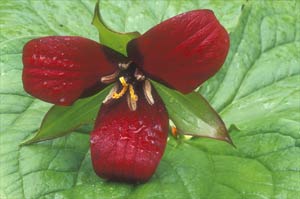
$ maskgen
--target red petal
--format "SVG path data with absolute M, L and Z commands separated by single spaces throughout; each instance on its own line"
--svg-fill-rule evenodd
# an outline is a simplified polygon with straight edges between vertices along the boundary
M 112 57 L 117 61 L 122 59 L 121 55 L 91 40 L 85 38 L 73 36 L 51 36 L 31 40 L 24 46 L 23 53 L 23 63 L 24 67 L 23 72 L 23 81 L 24 89 L 33 96 L 48 102 L 60 105 L 70 105 L 84 93 L 91 89 L 94 91 L 104 86 L 100 81 L 101 77 L 113 73 L 117 68 L 115 67 L 116 63 L 112 62 Z
M 139 97 L 136 111 L 130 111 L 126 101 L 126 97 L 122 97 L 119 101 L 114 101 L 110 104 L 103 104 L 100 110 L 95 126 L 94 130 L 91 135 L 91 156 L 94 169 L 99 176 L 108 179 L 121 181 L 138 182 L 147 181 L 155 171 L 164 152 L 166 144 L 168 132 L 168 115 L 164 106 L 160 98 L 155 92 L 153 96 L 155 101 L 154 105 L 149 105 L 144 96 L 139 94 Z
M 217 72 L 224 62 L 229 49 L 229 38 L 228 34 L 215 17 L 212 11 L 208 10 L 196 10 L 178 15 L 159 24 L 138 38 L 130 42 L 127 47 L 128 54 L 131 59 L 138 64 L 143 71 L 153 79 L 161 82 L 184 93 L 190 92 Z

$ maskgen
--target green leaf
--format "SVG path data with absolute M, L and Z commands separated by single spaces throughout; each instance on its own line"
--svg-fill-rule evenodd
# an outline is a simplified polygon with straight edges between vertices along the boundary
M 44 116 L 51 106 L 27 95 L 23 90 L 21 78 L 22 70 L 21 54 L 23 46 L 30 39 L 47 35 L 78 35 L 97 40 L 99 35 L 90 23 L 93 16 L 94 0 L 80 1 L 18 1 L 2 0 L 0 4 L 0 22 L 1 26 L 0 37 L 0 199 L 51 199 L 55 198 L 68 199 L 112 198 L 145 199 L 175 198 L 180 199 L 192 198 L 219 199 L 264 199 L 268 198 L 281 199 L 295 199 L 300 197 L 300 138 L 299 129 L 300 123 L 299 82 L 300 77 L 299 58 L 300 25 L 299 20 L 299 1 L 250 1 L 241 9 L 241 1 L 180 1 L 110 1 L 101 1 L 101 13 L 109 26 L 118 31 L 127 32 L 137 30 L 142 33 L 162 20 L 181 12 L 199 8 L 211 8 L 224 25 L 231 33 L 231 45 L 230 54 L 225 65 L 217 75 L 202 86 L 199 90 L 220 114 L 228 128 L 233 122 L 239 130 L 232 128 L 229 134 L 237 148 L 232 147 L 226 143 L 205 138 L 185 140 L 177 142 L 170 138 L 164 155 L 156 173 L 148 183 L 136 185 L 108 182 L 97 177 L 92 168 L 89 150 L 89 137 L 90 127 L 86 126 L 67 136 L 31 145 L 19 146 L 20 142 L 37 131 Z
M 28 144 L 36 142 L 55 138 L 63 136 L 67 134 L 76 129 L 84 124 L 88 124 L 94 122 L 96 118 L 102 102 L 105 98 L 112 87 L 112 85 L 110 85 L 97 94 L 91 97 L 78 100 L 71 106 L 59 106 L 55 105 L 48 111 L 43 120 L 39 129 L 33 136 L 21 143 L 24 144 Z
M 219 116 L 209 104 L 199 93 L 193 92 L 189 94 L 185 95 L 153 81 L 153 83 L 160 96 L 161 96 L 166 107 L 168 111 L 170 119 L 174 122 L 179 133 L 186 135 L 189 135 L 203 137 L 208 137 L 223 140 L 232 143 L 225 126 L 223 122 Z
M 239 25 L 234 32 L 230 35 L 231 39 L 231 43 L 230 52 L 224 65 L 221 69 L 218 74 L 205 83 L 200 89 L 202 94 L 211 101 L 212 105 L 220 112 L 236 101 L 249 95 L 260 89 L 274 84 L 291 76 L 298 75 L 300 70 L 299 63 L 299 24 L 298 19 L 300 17 L 293 13 L 289 13 L 287 10 L 296 11 L 298 5 L 297 1 L 271 3 L 267 2 L 260 4 L 254 4 L 254 8 L 246 5 L 243 10 L 243 16 L 240 20 Z M 264 8 L 269 6 L 276 6 L 276 9 L 269 8 L 263 11 Z M 276 13 L 276 17 L 273 17 L 274 12 Z M 256 13 L 258 15 L 253 17 Z
M 93 25 L 98 29 L 99 33 L 99 37 L 101 44 L 105 45 L 117 51 L 126 56 L 127 54 L 127 49 L 126 51 L 127 44 L 129 41 L 141 35 L 137 32 L 123 33 L 117 32 L 108 27 L 105 23 L 100 13 L 99 8 L 99 0 L 96 4 L 94 12 L 94 16 L 92 22 Z

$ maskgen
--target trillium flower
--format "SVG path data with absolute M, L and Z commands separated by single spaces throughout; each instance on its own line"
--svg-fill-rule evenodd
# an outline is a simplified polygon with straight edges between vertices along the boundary
M 142 35 L 127 43 L 127 57 L 116 51 L 89 39 L 76 36 L 52 36 L 33 39 L 24 46 L 23 55 L 23 84 L 26 91 L 33 96 L 40 99 L 57 105 L 70 106 L 78 99 L 93 95 L 100 91 L 110 84 L 115 84 L 101 106 L 91 137 L 91 156 L 94 169 L 99 176 L 107 179 L 136 182 L 146 181 L 151 177 L 160 161 L 165 149 L 169 127 L 169 118 L 164 104 L 155 89 L 151 84 L 151 80 L 161 83 L 184 94 L 191 92 L 218 71 L 224 62 L 229 49 L 229 37 L 226 31 L 218 21 L 211 10 L 194 10 L 173 17 L 157 25 Z

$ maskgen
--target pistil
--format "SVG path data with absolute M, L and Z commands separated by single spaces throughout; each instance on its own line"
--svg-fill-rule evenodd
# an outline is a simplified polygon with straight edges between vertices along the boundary
M 155 103 L 152 94 L 152 87 L 150 81 L 144 75 L 141 70 L 138 69 L 135 65 L 131 65 L 132 61 L 127 63 L 118 63 L 119 70 L 112 74 L 101 78 L 101 83 L 110 83 L 114 81 L 118 78 L 118 83 L 115 84 L 109 93 L 104 100 L 103 103 L 108 103 L 112 100 L 116 100 L 122 98 L 127 92 L 126 98 L 128 106 L 131 111 L 135 111 L 137 108 L 137 103 L 139 96 L 137 95 L 135 90 L 137 86 L 142 84 L 142 88 L 146 99 L 149 104 L 152 105 Z

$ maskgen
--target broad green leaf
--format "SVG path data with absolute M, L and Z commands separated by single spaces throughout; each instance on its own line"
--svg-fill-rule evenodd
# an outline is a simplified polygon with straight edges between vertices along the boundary
M 113 0 L 100 0 L 100 6 L 101 14 L 106 24 L 114 30 L 121 32 L 132 32 L 137 31 L 141 33 L 145 32 L 160 22 L 178 14 L 195 9 L 209 9 L 213 10 L 215 14 L 220 21 L 226 28 L 230 32 L 234 29 L 238 21 L 241 11 L 242 6 L 247 0 L 235 0 L 225 4 L 223 1 L 213 0 L 190 0 L 186 1 L 168 0 L 159 0 L 143 1 L 135 0 L 131 1 Z M 90 5 L 90 9 L 94 8 Z
M 96 4 L 94 12 L 94 16 L 92 22 L 93 25 L 98 29 L 99 33 L 99 37 L 101 44 L 105 45 L 121 53 L 126 56 L 127 54 L 127 49 L 126 51 L 127 44 L 129 41 L 139 36 L 140 35 L 138 32 L 124 33 L 117 32 L 109 28 L 104 22 L 99 10 L 99 0 Z
M 170 119 L 174 122 L 179 133 L 186 135 L 189 135 L 203 137 L 208 137 L 223 140 L 231 143 L 231 141 L 225 126 L 223 122 L 219 116 L 209 104 L 199 93 L 193 92 L 189 94 L 184 95 L 174 90 L 170 89 L 163 85 L 153 81 L 153 83 L 160 96 L 161 96 L 166 107 L 168 111 Z
M 20 147 L 19 143 L 37 131 L 44 116 L 51 106 L 27 95 L 23 90 L 21 79 L 22 68 L 21 55 L 23 45 L 30 39 L 47 35 L 78 35 L 98 40 L 98 33 L 90 23 L 93 16 L 94 0 L 76 1 L 48 1 L 22 0 L 18 1 L 2 0 L 0 6 L 0 155 L 0 199 L 51 199 L 55 198 L 68 199 L 110 198 L 147 199 L 173 198 L 238 199 L 297 199 L 300 194 L 300 139 L 299 128 L 300 124 L 299 81 L 300 77 L 299 64 L 299 1 L 250 1 L 241 9 L 242 1 L 173 1 L 121 1 L 117 0 L 101 1 L 101 13 L 109 26 L 118 31 L 128 32 L 137 30 L 142 33 L 162 20 L 181 12 L 199 8 L 211 8 L 227 29 L 231 32 L 231 44 L 230 55 L 221 71 L 212 79 L 199 89 L 219 112 L 228 127 L 233 123 L 240 129 L 228 132 L 237 148 L 232 147 L 226 143 L 205 138 L 177 141 L 170 138 L 163 158 L 155 174 L 149 182 L 140 185 L 106 182 L 95 175 L 91 165 L 89 149 L 89 125 L 77 130 L 68 136 L 27 146 Z
M 110 85 L 104 89 L 94 96 L 78 100 L 71 106 L 60 106 L 54 105 L 47 113 L 44 118 L 38 131 L 34 135 L 34 136 L 21 143 L 24 144 L 29 144 L 35 142 L 51 139 L 63 136 L 67 134 L 76 129 L 84 124 L 88 124 L 94 122 L 96 118 L 103 100 L 104 100 L 110 90 L 113 87 Z
M 246 6 L 243 10 L 243 16 L 240 20 L 239 25 L 234 32 L 230 35 L 231 39 L 231 49 L 224 66 L 221 69 L 218 74 L 209 80 L 201 89 L 201 93 L 208 99 L 209 99 L 214 107 L 221 112 L 228 106 L 260 89 L 274 84 L 291 76 L 297 76 L 300 70 L 299 35 L 299 15 L 296 14 L 299 7 L 298 1 L 277 2 L 273 4 L 267 0 L 262 7 L 260 3 L 254 4 L 254 9 Z M 266 7 L 270 8 L 263 10 Z

